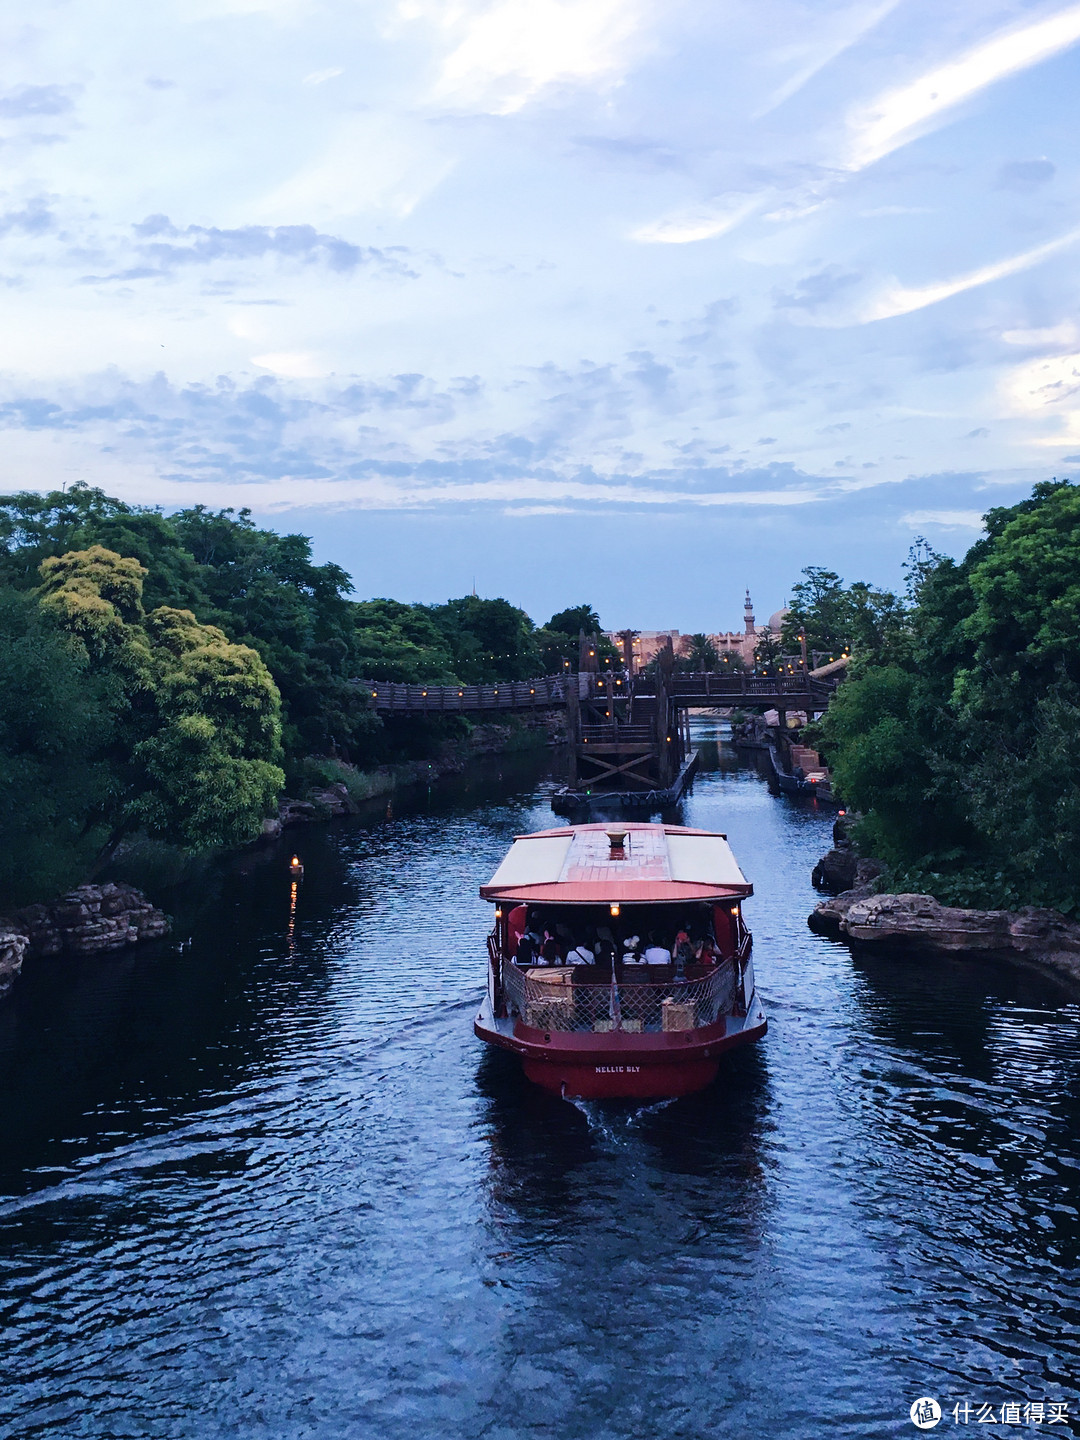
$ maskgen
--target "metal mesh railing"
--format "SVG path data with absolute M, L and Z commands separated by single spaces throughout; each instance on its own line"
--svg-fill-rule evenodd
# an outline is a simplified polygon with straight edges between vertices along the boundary
M 735 968 L 729 960 L 702 978 L 656 982 L 625 977 L 621 982 L 592 983 L 590 979 L 579 981 L 574 968 L 553 970 L 541 978 L 533 978 L 509 961 L 503 967 L 504 988 L 508 1012 L 530 1026 L 547 1031 L 577 1031 L 637 1033 L 690 1030 L 713 1024 L 721 1016 L 731 1012 L 736 986 Z

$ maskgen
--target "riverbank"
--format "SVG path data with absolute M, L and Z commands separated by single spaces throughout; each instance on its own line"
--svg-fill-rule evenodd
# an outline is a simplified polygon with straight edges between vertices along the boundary
M 872 884 L 864 884 L 819 903 L 808 918 L 809 929 L 824 936 L 912 956 L 965 955 L 1015 961 L 1054 973 L 1080 984 L 1080 925 L 1056 911 L 1027 906 L 1019 911 L 966 909 L 945 906 L 929 895 L 876 893 Z
M 474 726 L 467 738 L 442 742 L 430 757 L 364 769 L 336 760 L 313 760 L 308 763 L 314 781 L 300 798 L 281 797 L 277 814 L 264 821 L 263 839 L 276 839 L 286 828 L 358 813 L 367 802 L 463 772 L 471 762 L 484 755 L 513 755 L 554 748 L 566 738 L 563 715 L 555 713 L 509 718 L 504 723 L 485 723 Z
M 83 956 L 116 952 L 168 934 L 171 918 L 148 899 L 145 890 L 154 893 L 191 880 L 200 867 L 219 858 L 197 856 L 137 837 L 116 854 L 116 879 L 79 886 L 46 903 L 21 907 L 0 916 L 0 1001 L 10 993 L 26 962 L 58 956 Z M 361 813 L 371 803 L 465 772 L 470 764 L 485 756 L 516 756 L 549 751 L 564 738 L 561 716 L 542 715 L 474 726 L 466 738 L 441 743 L 431 757 L 364 769 L 336 760 L 315 759 L 307 762 L 313 782 L 296 797 L 282 796 L 276 816 L 269 816 L 255 845 L 274 841 L 287 829 Z M 122 877 L 133 872 L 138 885 Z

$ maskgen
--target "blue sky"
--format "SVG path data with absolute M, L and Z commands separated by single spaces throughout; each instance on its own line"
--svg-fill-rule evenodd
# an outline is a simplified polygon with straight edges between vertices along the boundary
M 249 505 L 262 522 L 314 535 L 317 551 L 353 572 L 359 593 L 432 601 L 470 589 L 506 595 L 537 617 L 588 598 L 608 624 L 711 629 L 739 625 L 744 585 L 767 615 L 807 563 L 894 585 L 914 534 L 956 553 L 976 539 L 983 510 L 1019 498 L 1034 481 L 1080 469 L 1080 221 L 1075 134 L 1080 75 L 1080 5 L 737 0 L 706 6 L 675 0 L 353 0 L 165 0 L 153 7 L 43 0 L 32 10 L 7 9 L 0 53 L 0 409 L 3 488 L 46 488 L 82 478 L 138 503 Z

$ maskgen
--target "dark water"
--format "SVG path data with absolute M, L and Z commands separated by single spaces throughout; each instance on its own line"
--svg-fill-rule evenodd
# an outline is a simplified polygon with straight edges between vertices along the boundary
M 2 1435 L 13 1437 L 385 1437 L 389 1440 L 916 1435 L 907 1407 L 927 1393 L 947 1408 L 938 1433 L 1002 1435 L 1031 1427 L 976 1423 L 976 1403 L 1069 1402 L 1069 1421 L 1035 1433 L 1075 1433 L 1080 1401 L 1080 1097 L 1080 1006 L 1049 980 L 974 963 L 867 961 L 809 934 L 810 866 L 826 845 L 832 815 L 770 796 L 759 776 L 705 745 L 709 764 L 682 811 L 685 822 L 726 829 L 758 893 L 746 907 L 771 1031 L 760 1048 L 729 1057 L 712 1090 L 665 1106 L 573 1106 L 531 1090 L 509 1056 L 484 1051 L 469 1027 L 482 986 L 488 909 L 475 895 L 515 833 L 552 823 L 545 778 L 520 771 L 419 799 L 395 816 L 302 832 L 295 843 L 308 867 L 291 914 L 285 851 L 251 858 L 178 903 L 188 945 L 79 965 L 39 966 L 0 1015 Z M 950 1412 L 968 1402 L 970 1429 Z

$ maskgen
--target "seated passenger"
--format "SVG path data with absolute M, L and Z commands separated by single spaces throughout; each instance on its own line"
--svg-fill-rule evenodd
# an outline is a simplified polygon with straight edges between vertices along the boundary
M 684 977 L 687 964 L 692 963 L 694 956 L 694 950 L 687 932 L 684 927 L 677 934 L 673 948 L 672 957 L 675 969 L 675 977 L 678 981 Z
M 566 963 L 571 966 L 590 965 L 595 962 L 592 950 L 586 944 L 581 943 L 570 950 L 566 958 Z
M 541 946 L 540 954 L 544 964 L 550 966 L 556 966 L 560 964 L 560 956 L 556 938 L 550 931 L 546 931 Z
M 720 957 L 712 940 L 707 936 L 701 943 L 696 952 L 697 963 L 706 967 L 714 967 L 719 964 Z
M 633 935 L 625 938 L 623 942 L 623 963 L 629 965 L 637 965 L 645 963 L 641 950 L 640 936 Z
M 667 949 L 659 944 L 658 937 L 654 931 L 649 937 L 650 942 L 643 955 L 644 963 L 648 965 L 668 965 L 671 961 L 671 955 Z
M 515 956 L 515 963 L 522 968 L 527 968 L 533 965 L 535 961 L 536 948 L 534 937 L 527 931 L 520 937 Z

